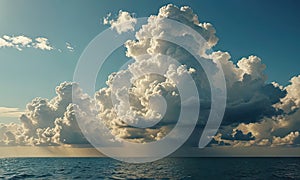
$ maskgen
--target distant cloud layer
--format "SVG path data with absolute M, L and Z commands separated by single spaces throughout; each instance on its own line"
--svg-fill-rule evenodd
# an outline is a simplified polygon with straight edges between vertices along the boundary
M 84 144 L 88 143 L 81 133 L 75 118 L 75 109 L 79 109 L 86 115 L 96 113 L 95 120 L 103 121 L 109 128 L 117 140 L 123 139 L 134 142 L 149 142 L 161 139 L 175 126 L 180 105 L 180 97 L 174 82 L 183 81 L 186 74 L 193 76 L 199 90 L 201 102 L 201 111 L 197 127 L 203 127 L 206 123 L 210 107 L 210 88 L 206 77 L 200 65 L 195 62 L 195 58 L 183 48 L 167 41 L 157 40 L 165 36 L 176 38 L 181 38 L 182 42 L 192 47 L 198 47 L 198 41 L 192 37 L 186 37 L 177 28 L 167 27 L 163 20 L 169 18 L 180 22 L 192 28 L 204 37 L 208 44 L 202 49 L 194 49 L 194 53 L 200 56 L 205 56 L 207 63 L 214 65 L 216 61 L 222 65 L 227 85 L 227 106 L 221 128 L 209 146 L 296 146 L 300 145 L 299 131 L 300 127 L 300 76 L 293 77 L 288 86 L 283 87 L 276 83 L 268 83 L 265 73 L 266 66 L 259 57 L 255 56 L 244 57 L 234 64 L 228 52 L 217 51 L 207 54 L 206 50 L 216 45 L 218 41 L 214 27 L 209 23 L 199 22 L 198 17 L 191 8 L 186 6 L 179 8 L 173 5 L 167 5 L 160 9 L 158 15 L 150 16 L 147 23 L 136 34 L 136 40 L 126 42 L 125 46 L 127 50 L 126 55 L 134 60 L 128 69 L 119 71 L 110 75 L 107 82 L 107 87 L 103 88 L 96 92 L 95 97 L 88 97 L 83 94 L 76 83 L 64 82 L 56 88 L 56 96 L 52 99 L 36 98 L 28 104 L 25 113 L 20 117 L 21 125 L 15 124 L 1 125 L 0 134 L 0 142 L 4 145 L 63 145 Z M 110 15 L 104 19 L 104 24 L 108 24 L 119 33 L 133 30 L 136 20 L 129 12 L 120 11 L 116 20 L 110 20 Z M 28 46 L 37 47 L 36 42 L 41 44 L 37 48 L 48 50 L 44 39 L 34 40 L 22 36 L 17 38 L 6 37 L 0 38 L 0 47 L 11 47 L 20 48 Z M 140 129 L 129 126 L 140 121 L 154 122 L 162 118 L 162 122 L 153 127 Z M 139 76 L 149 69 L 153 69 L 165 72 L 163 76 L 153 75 Z M 76 91 L 75 95 L 85 106 L 84 108 L 72 103 L 72 89 Z M 183 65 L 177 66 L 166 61 L 162 55 L 171 56 Z M 168 103 L 168 108 L 164 116 L 162 103 L 159 99 L 160 95 L 164 97 Z M 97 104 L 98 110 L 93 109 L 91 104 Z M 132 77 L 136 77 L 135 82 L 128 82 Z M 189 101 L 191 109 L 193 111 L 193 101 Z M 68 50 L 72 50 L 71 45 L 67 44 Z M 169 28 L 169 32 L 164 32 L 165 28 Z M 129 92 L 127 98 L 124 92 Z M 146 54 L 147 58 L 140 56 Z M 133 83 L 129 88 L 128 83 Z M 126 99 L 130 99 L 130 105 Z

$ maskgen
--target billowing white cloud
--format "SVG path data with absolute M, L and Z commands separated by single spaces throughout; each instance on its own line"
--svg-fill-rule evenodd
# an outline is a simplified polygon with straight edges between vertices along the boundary
M 211 24 L 199 22 L 198 18 L 189 7 L 183 7 L 179 8 L 173 5 L 167 5 L 160 9 L 158 15 L 149 16 L 148 23 L 141 28 L 136 34 L 137 40 L 132 41 L 128 41 L 125 45 L 127 49 L 127 56 L 136 60 L 129 66 L 128 70 L 118 72 L 110 76 L 107 83 L 108 87 L 99 91 L 96 97 L 101 108 L 100 117 L 109 123 L 115 135 L 123 138 L 139 142 L 156 140 L 157 134 L 167 134 L 168 132 L 176 122 L 176 117 L 180 103 L 177 94 L 175 85 L 171 81 L 172 78 L 180 78 L 180 71 L 188 73 L 188 69 L 192 69 L 192 75 L 197 82 L 197 86 L 200 90 L 200 95 L 202 102 L 208 102 L 201 109 L 202 112 L 199 121 L 199 125 L 204 125 L 207 119 L 210 101 L 209 96 L 210 88 L 206 79 L 204 73 L 199 64 L 193 63 L 194 57 L 185 50 L 177 45 L 159 39 L 166 37 L 170 37 L 174 39 L 181 38 L 180 41 L 188 47 L 198 47 L 198 41 L 192 37 L 188 37 L 182 34 L 181 29 L 169 26 L 165 23 L 164 18 L 169 18 L 180 22 L 191 27 L 204 37 L 207 42 L 206 49 L 191 49 L 194 53 L 207 58 L 207 62 L 220 62 L 223 67 L 227 84 L 228 99 L 226 113 L 222 124 L 254 123 L 260 121 L 263 116 L 270 117 L 278 113 L 273 104 L 279 102 L 281 98 L 285 96 L 285 91 L 274 85 L 265 83 L 267 79 L 264 73 L 266 66 L 262 63 L 260 58 L 255 56 L 250 56 L 247 58 L 242 58 L 236 65 L 231 61 L 230 53 L 218 51 L 210 54 L 203 54 L 205 50 L 212 47 L 217 43 L 218 39 L 215 35 L 215 29 Z M 147 116 L 156 114 L 158 119 L 162 117 L 162 112 L 154 111 L 149 104 L 149 98 L 157 95 L 164 96 L 168 102 L 172 102 L 172 107 L 168 104 L 169 111 L 165 114 L 162 121 L 169 126 L 162 125 L 150 130 L 156 134 L 150 134 L 145 131 L 151 128 L 140 130 L 136 128 L 128 127 L 128 123 L 143 120 L 149 121 L 153 120 L 152 116 Z M 170 56 L 186 66 L 178 67 L 160 56 L 159 54 Z M 160 70 L 164 72 L 162 77 L 153 75 L 151 76 L 140 77 L 144 72 Z M 255 138 L 237 129 L 237 134 L 232 136 L 244 140 L 249 136 L 252 142 Z M 126 101 L 127 97 L 123 97 L 129 90 L 129 97 L 131 104 Z M 112 103 L 110 97 L 115 95 L 116 107 Z M 164 109 L 161 103 L 154 106 L 158 109 Z M 125 87 L 132 82 L 133 88 Z M 132 77 L 139 80 L 133 81 L 129 81 Z M 159 131 L 163 127 L 169 127 L 164 129 L 165 131 Z M 147 55 L 145 59 L 143 55 Z M 132 109 L 127 107 L 132 106 Z
M 180 95 L 176 86 L 176 82 L 182 82 L 191 83 L 185 78 L 191 75 L 199 91 L 201 105 L 199 121 L 197 125 L 200 129 L 206 122 L 210 108 L 210 87 L 205 73 L 193 55 L 200 57 L 216 71 L 215 65 L 216 61 L 222 65 L 227 85 L 227 106 L 221 129 L 211 144 L 220 145 L 245 146 L 294 146 L 299 144 L 300 114 L 300 96 L 299 92 L 300 84 L 300 76 L 292 78 L 291 84 L 286 87 L 282 87 L 276 83 L 268 83 L 264 71 L 266 67 L 258 56 L 244 57 L 234 64 L 228 52 L 215 51 L 209 54 L 205 51 L 216 45 L 218 41 L 214 27 L 209 23 L 199 22 L 198 17 L 191 8 L 186 6 L 179 8 L 173 5 L 168 5 L 161 8 L 158 14 L 150 16 L 147 22 L 136 34 L 136 40 L 127 41 L 125 44 L 127 56 L 133 59 L 127 70 L 121 70 L 110 75 L 107 81 L 107 87 L 103 88 L 96 92 L 94 98 L 84 95 L 76 83 L 64 82 L 56 88 L 56 97 L 50 100 L 42 98 L 36 98 L 28 104 L 25 112 L 21 117 L 21 127 L 14 126 L 9 131 L 4 130 L 1 142 L 5 144 L 52 145 L 75 144 L 88 143 L 80 131 L 75 116 L 75 109 L 79 111 L 79 116 L 88 122 L 92 119 L 103 123 L 109 128 L 116 139 L 143 143 L 161 139 L 173 128 L 177 121 L 181 103 L 189 105 L 190 112 L 195 111 L 193 98 L 185 102 L 181 102 Z M 120 11 L 117 20 L 110 20 L 110 15 L 104 19 L 104 24 L 108 24 L 119 33 L 133 30 L 136 20 L 127 12 Z M 194 37 L 182 32 L 180 28 L 172 27 L 165 23 L 166 18 L 180 22 L 192 28 L 201 35 L 207 42 L 202 49 L 197 48 L 200 42 Z M 34 47 L 38 44 L 39 49 L 52 50 L 46 38 L 37 38 Z M 160 39 L 167 38 L 177 39 L 189 48 L 190 52 L 176 44 Z M 5 36 L 0 41 L 3 47 L 9 47 L 12 40 Z M 75 96 L 80 103 L 76 104 L 72 102 L 72 87 L 75 92 Z M 146 128 L 136 128 L 132 125 L 144 125 Z M 171 58 L 176 59 L 179 63 L 174 63 Z M 153 125 L 153 127 L 147 127 L 146 125 Z M 94 109 L 94 103 L 98 109 Z M 97 133 L 103 133 L 100 129 Z
M 133 31 L 134 29 L 134 27 L 137 22 L 137 21 L 133 16 L 133 14 L 131 14 L 125 11 L 121 11 L 120 9 L 117 19 L 118 20 L 110 20 L 111 14 L 110 12 L 103 20 L 103 24 L 110 24 L 111 28 L 116 30 L 119 34 L 124 33 L 122 32 Z
M 214 30 L 210 24 L 200 23 L 196 20 L 189 20 L 197 17 L 187 6 L 180 9 L 172 5 L 161 8 L 157 16 L 150 16 L 148 20 L 148 24 L 144 25 L 136 34 L 137 41 L 128 41 L 126 44 L 127 51 L 126 55 L 136 60 L 131 64 L 127 70 L 120 71 L 110 76 L 107 82 L 108 87 L 103 89 L 96 93 L 96 99 L 100 107 L 100 111 L 99 115 L 102 120 L 106 121 L 115 136 L 121 138 L 131 141 L 142 142 L 154 141 L 163 137 L 172 129 L 176 123 L 180 106 L 180 98 L 176 87 L 176 83 L 185 81 L 184 77 L 188 75 L 197 76 L 199 69 L 199 65 L 194 68 L 187 59 L 194 58 L 179 46 L 165 41 L 155 40 L 160 39 L 164 36 L 174 38 L 180 38 L 187 46 L 198 45 L 197 41 L 191 37 L 191 41 L 187 42 L 185 34 L 182 34 L 181 29 L 177 29 L 166 24 L 163 19 L 172 18 L 188 25 L 192 26 L 209 41 L 209 47 L 214 45 L 218 39 L 214 35 Z M 154 124 L 159 119 L 163 119 L 155 127 L 141 129 L 130 126 L 128 124 L 138 125 L 139 122 Z M 175 64 L 164 56 L 170 56 L 182 62 L 182 65 Z M 161 75 L 142 75 L 146 72 L 160 72 Z M 166 110 L 165 104 L 161 97 L 164 97 L 168 106 Z M 199 53 L 198 49 L 194 49 L 194 53 Z M 112 95 L 114 103 L 110 100 Z M 126 92 L 129 92 L 128 96 Z
M 23 145 L 23 143 L 22 139 L 18 139 L 17 136 L 20 136 L 22 133 L 22 129 L 20 125 L 18 124 L 13 123 L 7 124 L 2 124 L 1 122 L 0 127 L 0 146 L 7 145 L 15 145 L 20 144 L 18 145 Z
M 289 113 L 296 110 L 300 108 L 300 90 L 299 92 L 300 86 L 300 75 L 294 77 L 290 80 L 291 84 L 286 87 L 285 88 L 286 92 L 287 90 L 287 94 L 282 100 L 281 98 L 281 103 L 276 104 L 276 107 L 282 109 L 287 113 Z
M 0 141 L 4 146 L 5 142 L 8 145 L 33 145 L 42 146 L 68 144 L 87 144 L 87 142 L 81 133 L 76 121 L 75 117 L 74 106 L 71 102 L 72 102 L 72 88 L 77 89 L 78 91 L 78 97 L 83 98 L 82 101 L 89 101 L 89 98 L 85 98 L 80 92 L 76 83 L 72 83 L 64 82 L 59 85 L 56 89 L 57 96 L 50 100 L 42 98 L 36 98 L 32 100 L 32 102 L 28 103 L 25 111 L 20 117 L 21 125 L 17 124 L 2 125 L 2 137 L 0 128 Z M 3 108 L 2 107 L 3 111 L 8 109 Z

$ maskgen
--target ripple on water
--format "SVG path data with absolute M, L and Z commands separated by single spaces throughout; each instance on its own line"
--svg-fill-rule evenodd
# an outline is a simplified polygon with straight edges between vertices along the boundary
M 167 158 L 155 162 L 142 164 L 131 164 L 120 162 L 107 158 L 10 158 L 6 159 L 0 159 L 0 178 L 9 179 L 90 179 L 150 179 L 206 179 L 210 178 L 217 179 L 300 179 L 300 163 L 299 158 Z

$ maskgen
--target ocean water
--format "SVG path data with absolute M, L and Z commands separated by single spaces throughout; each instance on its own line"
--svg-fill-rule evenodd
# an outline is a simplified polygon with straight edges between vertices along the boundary
M 5 158 L 0 160 L 0 178 L 3 179 L 300 179 L 300 158 L 166 158 L 155 162 L 142 164 L 130 164 L 121 162 L 108 158 Z

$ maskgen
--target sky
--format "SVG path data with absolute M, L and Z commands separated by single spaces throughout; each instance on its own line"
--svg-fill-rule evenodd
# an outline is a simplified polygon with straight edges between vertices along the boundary
M 56 48 L 65 48 L 65 43 L 69 42 L 76 47 L 73 53 L 67 52 L 61 53 L 57 51 L 36 51 L 29 49 L 19 52 L 15 49 L 1 48 L 1 76 L 2 88 L 0 97 L 2 106 L 17 107 L 23 109 L 25 104 L 33 98 L 39 96 L 51 98 L 54 94 L 53 87 L 66 80 L 71 80 L 77 62 L 82 51 L 95 36 L 108 27 L 102 24 L 102 18 L 109 13 L 116 15 L 120 9 L 135 13 L 140 17 L 148 16 L 157 12 L 161 6 L 171 2 L 163 1 L 148 3 L 141 1 L 133 3 L 101 1 L 92 1 L 88 3 L 77 1 L 70 3 L 58 1 L 20 1 L 16 2 L 5 0 L 1 2 L 0 10 L 1 35 L 26 35 L 31 37 L 46 36 Z M 221 40 L 215 48 L 230 52 L 234 61 L 252 54 L 259 56 L 268 67 L 266 71 L 270 81 L 276 81 L 283 85 L 287 84 L 289 79 L 298 73 L 298 63 L 296 54 L 300 47 L 300 37 L 294 34 L 299 33 L 300 25 L 298 19 L 300 15 L 297 6 L 298 1 L 279 2 L 267 1 L 248 1 L 242 2 L 233 0 L 228 2 L 206 1 L 186 1 L 182 2 L 174 1 L 175 5 L 191 5 L 201 21 L 209 22 L 214 25 Z
M 119 11 L 134 13 L 133 17 L 148 17 L 152 15 L 156 15 L 161 7 L 170 3 L 179 7 L 187 5 L 197 14 L 200 22 L 210 22 L 216 30 L 216 35 L 220 40 L 211 47 L 215 51 L 229 52 L 233 63 L 237 63 L 241 59 L 253 55 L 259 57 L 262 63 L 266 65 L 264 83 L 268 84 L 274 81 L 285 87 L 289 84 L 291 78 L 300 74 L 299 70 L 300 62 L 297 57 L 300 50 L 300 23 L 299 19 L 300 13 L 297 8 L 300 2 L 295 0 L 283 1 L 260 0 L 248 1 L 241 1 L 237 0 L 225 1 L 208 0 L 200 1 L 155 1 L 150 3 L 144 0 L 138 1 L 117 1 L 113 3 L 109 1 L 91 1 L 87 2 L 76 0 L 71 2 L 55 0 L 48 1 L 28 0 L 13 1 L 9 0 L 1 0 L 0 5 L 0 37 L 7 42 L 13 42 L 11 38 L 20 36 L 29 38 L 31 42 L 24 44 L 4 45 L 0 40 L 0 80 L 1 84 L 0 93 L 0 123 L 6 124 L 11 122 L 20 123 L 19 117 L 26 108 L 26 104 L 36 97 L 51 99 L 56 96 L 55 87 L 59 86 L 62 90 L 70 84 L 60 85 L 65 81 L 72 81 L 75 68 L 80 56 L 91 40 L 111 25 L 103 23 L 103 19 L 110 13 L 112 19 L 118 18 Z M 126 48 L 122 47 L 110 56 L 107 63 L 99 73 L 96 86 L 97 90 L 104 87 L 109 74 L 118 70 L 129 58 L 125 56 Z M 263 118 L 271 118 L 275 110 L 271 108 L 260 111 L 256 109 L 257 117 L 253 117 L 253 121 L 236 121 L 241 124 L 240 129 L 233 129 L 237 132 L 241 131 L 243 137 L 250 136 L 256 133 L 250 134 L 249 126 L 241 123 L 254 123 L 268 121 Z M 242 116 L 238 116 L 234 113 L 228 115 L 227 119 L 252 119 Z M 278 95 L 276 100 L 269 100 L 266 106 L 278 103 L 280 98 L 284 98 L 284 95 Z M 225 143 L 231 138 L 225 138 L 224 132 L 217 141 Z M 290 87 L 291 97 L 296 97 L 295 88 Z M 283 138 L 291 132 L 279 135 Z M 252 57 L 253 62 L 258 61 L 255 57 Z M 247 71 L 254 77 L 254 72 Z M 239 111 L 232 107 L 231 111 Z M 251 108 L 247 107 L 250 113 L 252 113 Z M 244 62 L 244 67 L 249 66 Z M 269 97 L 273 95 L 264 95 Z M 229 121 L 226 125 L 230 125 Z

